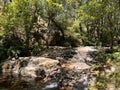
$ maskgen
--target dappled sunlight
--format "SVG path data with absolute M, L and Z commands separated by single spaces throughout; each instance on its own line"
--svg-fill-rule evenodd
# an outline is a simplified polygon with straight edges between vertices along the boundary
M 120 78 L 120 31 L 120 0 L 0 0 L 0 90 L 115 90 L 119 90 Z

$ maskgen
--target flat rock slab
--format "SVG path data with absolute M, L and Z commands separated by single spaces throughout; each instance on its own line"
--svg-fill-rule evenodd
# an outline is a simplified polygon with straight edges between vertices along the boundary
M 94 48 L 96 47 L 91 46 L 88 46 L 84 47 L 80 47 L 76 48 L 80 51 L 87 52 L 91 51 L 90 52 L 96 51 L 98 50 Z
M 62 67 L 64 67 L 69 70 L 80 70 L 89 69 L 91 67 L 85 63 L 81 62 L 68 62 L 70 63 L 63 64 Z
M 28 65 L 28 66 L 41 67 L 41 68 L 46 66 L 46 67 L 50 68 L 55 66 L 60 62 L 57 60 L 43 57 L 31 57 L 29 62 Z

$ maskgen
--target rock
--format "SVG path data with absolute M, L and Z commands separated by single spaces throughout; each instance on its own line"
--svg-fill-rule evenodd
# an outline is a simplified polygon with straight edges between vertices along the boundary
M 85 63 L 79 62 L 68 62 L 70 63 L 63 64 L 62 67 L 65 67 L 66 70 L 80 70 L 89 69 L 91 67 Z
M 9 62 L 4 62 L 3 67 L 5 72 L 10 70 L 10 71 L 19 75 L 24 76 L 25 79 L 30 77 L 39 81 L 38 77 L 39 78 L 42 78 L 42 83 L 46 83 L 44 87 L 43 85 L 40 89 L 41 90 L 88 90 L 88 86 L 90 81 L 90 75 L 87 73 L 90 73 L 90 67 L 91 69 L 90 61 L 93 61 L 93 58 L 88 54 L 90 54 L 95 51 L 98 51 L 94 48 L 92 47 L 88 47 L 70 48 L 60 48 L 56 47 L 52 49 L 51 48 L 47 50 L 48 51 L 43 50 L 43 54 L 40 55 L 44 57 L 34 57 L 35 56 L 27 57 L 21 57 L 18 59 L 12 58 L 14 59 L 7 61 Z M 45 57 L 50 57 L 55 59 L 46 58 Z M 114 71 L 114 69 L 110 69 L 113 71 Z M 30 83 L 29 79 L 27 79 Z M 54 81 L 53 83 L 51 82 Z M 47 83 L 50 82 L 49 84 Z M 5 64 L 7 65 L 4 65 Z
M 45 77 L 45 72 L 46 74 L 49 73 L 55 72 L 56 67 L 57 68 L 59 61 L 57 60 L 52 59 L 43 57 L 21 57 L 18 59 L 13 61 L 13 60 L 8 61 L 4 62 L 4 64 L 2 66 L 2 71 L 5 72 L 9 72 L 7 71 L 12 72 L 14 73 L 12 74 L 17 74 L 23 76 L 37 77 L 42 76 L 40 77 Z
M 115 85 L 112 84 L 109 84 L 106 90 L 118 90 L 115 88 Z M 119 90 L 119 89 L 118 89 Z
M 56 89 L 54 90 L 58 89 L 58 85 L 55 81 L 54 83 L 52 83 L 48 85 L 46 85 L 46 87 L 42 90 L 52 90 Z
M 38 68 L 32 67 L 24 67 L 20 69 L 20 75 L 24 76 L 35 77 L 39 77 L 44 78 L 45 76 L 45 71 Z
M 2 72 L 8 72 L 7 69 L 9 69 L 9 65 L 10 64 L 6 63 L 2 65 Z

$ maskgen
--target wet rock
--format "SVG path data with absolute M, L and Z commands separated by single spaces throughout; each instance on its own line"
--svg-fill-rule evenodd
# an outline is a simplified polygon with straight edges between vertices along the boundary
M 19 74 L 22 76 L 28 76 L 34 78 L 34 77 L 41 78 L 45 82 L 43 83 L 48 83 L 49 80 L 51 82 L 51 83 L 48 84 L 39 89 L 42 90 L 88 90 L 88 86 L 90 82 L 90 78 L 89 73 L 90 73 L 91 65 L 85 62 L 87 61 L 91 61 L 94 59 L 89 56 L 90 51 L 92 55 L 92 51 L 93 52 L 97 50 L 92 47 L 87 47 L 71 48 L 56 47 L 52 49 L 51 48 L 47 51 L 43 51 L 41 54 L 41 56 L 45 56 L 43 57 L 20 57 L 19 60 L 13 59 L 15 60 L 12 60 L 13 63 L 10 62 L 12 61 L 7 62 L 8 66 L 2 66 L 6 68 L 5 70 L 11 70 L 11 72 Z M 58 83 L 52 83 L 52 80 L 56 80 L 54 81 Z M 44 58 L 46 57 L 50 57 L 48 58 Z M 4 65 L 6 63 L 5 61 Z M 49 59 L 52 58 L 54 59 Z M 32 90 L 34 90 L 33 88 Z M 106 72 L 107 74 L 107 71 Z
M 42 90 L 59 90 L 58 85 L 55 81 L 54 83 L 51 83 L 45 86 Z
M 55 72 L 56 67 L 57 68 L 59 61 L 57 60 L 52 59 L 48 58 L 40 57 L 20 57 L 19 59 L 15 60 L 10 60 L 6 62 L 4 62 L 4 64 L 2 66 L 2 71 L 5 72 L 12 72 L 13 74 L 17 74 L 23 76 L 37 77 L 42 76 L 40 77 L 45 77 L 45 72 L 46 74 L 49 73 Z
M 6 63 L 2 65 L 2 72 L 7 72 L 8 68 L 9 70 L 9 65 L 10 64 Z

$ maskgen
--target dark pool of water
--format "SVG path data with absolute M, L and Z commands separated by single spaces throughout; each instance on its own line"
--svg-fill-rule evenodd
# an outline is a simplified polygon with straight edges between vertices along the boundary
M 25 77 L 21 77 L 5 74 L 0 74 L 0 90 L 59 90 L 58 87 L 57 83 L 54 81 L 49 82 L 45 83 L 44 80 L 42 80 L 38 78 Z

